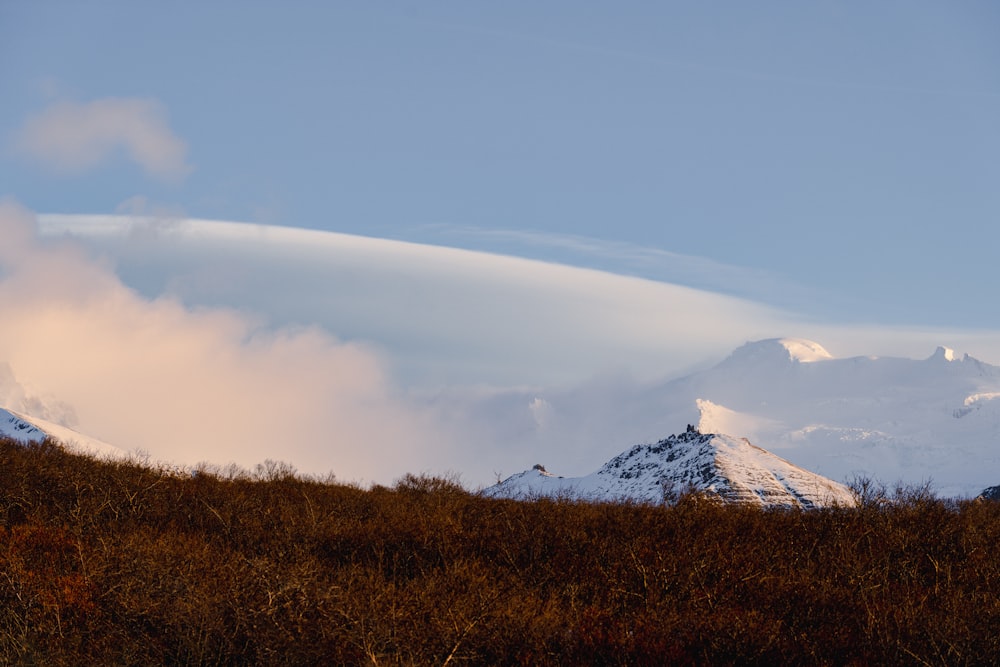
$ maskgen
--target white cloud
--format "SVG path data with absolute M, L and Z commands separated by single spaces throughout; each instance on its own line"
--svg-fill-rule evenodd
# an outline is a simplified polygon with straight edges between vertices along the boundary
M 107 161 L 121 151 L 153 177 L 169 181 L 180 180 L 193 169 L 186 161 L 187 146 L 169 127 L 163 106 L 155 100 L 139 98 L 105 98 L 86 103 L 56 102 L 26 121 L 16 137 L 16 146 L 22 153 L 56 169 L 75 172 L 90 169 Z

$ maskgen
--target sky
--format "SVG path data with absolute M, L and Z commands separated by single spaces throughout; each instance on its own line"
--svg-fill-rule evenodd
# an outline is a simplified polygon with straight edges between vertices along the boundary
M 19 328 L 0 336 L 0 358 L 20 381 L 97 438 L 138 443 L 165 458 L 229 460 L 288 458 L 305 469 L 332 469 L 349 478 L 386 480 L 417 465 L 436 471 L 452 465 L 476 483 L 494 466 L 545 444 L 517 430 L 496 402 L 521 402 L 528 430 L 541 418 L 533 397 L 555 389 L 609 404 L 644 385 L 715 363 L 744 341 L 774 336 L 814 337 L 837 356 L 864 354 L 928 356 L 939 343 L 1000 363 L 1000 310 L 994 306 L 1000 227 L 1000 11 L 995 2 L 761 3 L 422 2 L 262 3 L 8 2 L 0 2 L 0 224 L 12 241 L 0 253 L 0 305 L 18 313 Z M 303 441 L 340 431 L 335 443 L 269 451 L 273 438 Z M 629 443 L 593 443 L 583 465 L 602 462 Z M 205 446 L 207 423 L 239 419 L 246 428 L 209 430 L 218 447 Z M 390 448 L 345 454 L 359 440 Z M 575 451 L 564 435 L 551 452 Z

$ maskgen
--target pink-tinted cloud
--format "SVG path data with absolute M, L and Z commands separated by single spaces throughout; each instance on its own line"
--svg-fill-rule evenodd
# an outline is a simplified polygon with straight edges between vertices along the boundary
M 154 459 L 189 464 L 203 461 L 251 466 L 266 459 L 286 460 L 306 472 L 333 472 L 342 478 L 387 481 L 412 469 L 420 470 L 435 437 L 432 424 L 397 395 L 377 353 L 364 345 L 340 342 L 318 328 L 263 329 L 245 314 L 223 309 L 189 310 L 173 299 L 147 300 L 123 285 L 108 267 L 95 262 L 73 245 L 37 242 L 31 232 L 34 216 L 12 203 L 0 204 L 0 312 L 5 314 L 0 332 L 0 357 L 20 380 L 72 406 L 80 431 L 126 449 L 145 449 Z
M 26 121 L 16 137 L 16 146 L 20 152 L 58 170 L 76 172 L 96 167 L 122 152 L 150 175 L 161 180 L 174 181 L 181 179 L 193 169 L 187 162 L 187 144 L 169 128 L 164 108 L 156 100 L 137 98 L 104 98 L 87 103 L 57 102 Z

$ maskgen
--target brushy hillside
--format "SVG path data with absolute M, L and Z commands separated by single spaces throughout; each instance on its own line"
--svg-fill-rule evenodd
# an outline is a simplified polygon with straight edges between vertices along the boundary
M 184 473 L 133 462 L 104 462 L 67 452 L 52 443 L 30 446 L 0 442 L 0 664 L 64 665 L 567 664 L 883 664 L 995 664 L 1000 656 L 1000 502 L 944 502 L 919 489 L 887 498 L 876 488 L 864 487 L 859 508 L 769 512 L 750 507 L 722 506 L 690 494 L 671 507 L 545 499 L 528 502 L 482 498 L 445 479 L 408 476 L 393 487 L 370 489 L 297 477 L 285 466 L 270 463 L 253 472 Z

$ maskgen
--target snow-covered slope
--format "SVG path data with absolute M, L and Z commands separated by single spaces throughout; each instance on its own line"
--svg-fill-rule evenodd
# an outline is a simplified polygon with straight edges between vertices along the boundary
M 95 455 L 127 456 L 123 450 L 60 425 L 6 409 L 0 408 L 0 436 L 8 437 L 23 443 L 40 442 L 49 437 L 74 451 Z
M 689 489 L 709 493 L 726 502 L 752 503 L 768 507 L 795 507 L 813 508 L 835 504 L 850 505 L 854 502 L 851 492 L 843 485 L 800 468 L 742 439 L 720 434 L 702 434 L 692 429 L 652 444 L 639 444 L 614 458 L 593 474 L 576 478 L 556 477 L 539 466 L 515 475 L 484 491 L 486 495 L 497 497 L 521 497 L 537 495 L 567 495 L 587 499 L 628 499 L 656 502 L 669 500 L 672 495 Z
M 45 439 L 47 436 L 42 430 L 19 415 L 10 411 L 0 408 L 0 436 L 8 437 L 23 443 L 34 442 L 39 442 Z

